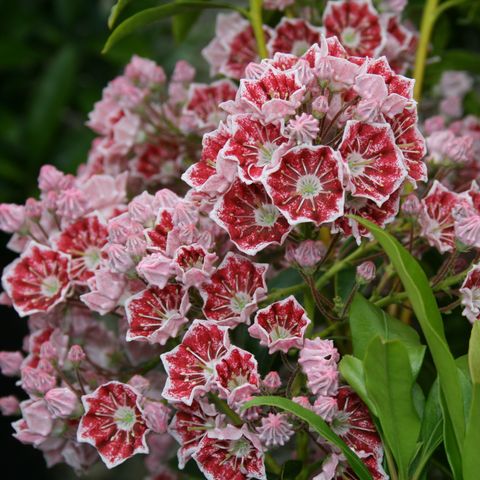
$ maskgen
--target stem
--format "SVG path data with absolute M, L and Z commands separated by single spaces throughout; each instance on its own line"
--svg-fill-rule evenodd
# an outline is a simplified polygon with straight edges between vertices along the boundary
M 216 394 L 210 393 L 209 398 L 215 405 L 219 411 L 225 414 L 232 422 L 236 426 L 240 426 L 244 424 L 240 416 L 230 408 L 224 400 L 220 399 Z
M 277 289 L 273 291 L 263 300 L 260 305 L 265 306 L 277 300 L 299 292 L 302 290 L 306 289 L 307 285 L 303 284 L 298 284 L 293 286 Z
M 257 50 L 260 58 L 267 58 L 268 54 L 266 46 L 265 37 L 263 28 L 262 11 L 262 6 L 263 0 L 250 0 L 250 20 L 255 37 L 257 45 Z
M 468 0 L 449 0 L 438 6 L 438 7 L 435 14 L 435 19 L 436 19 L 449 8 L 459 5 L 466 2 Z
M 427 57 L 430 40 L 436 18 L 438 0 L 427 0 L 423 12 L 420 30 L 419 41 L 415 62 L 414 75 L 415 81 L 414 92 L 414 96 L 417 101 L 419 101 L 421 97 Z

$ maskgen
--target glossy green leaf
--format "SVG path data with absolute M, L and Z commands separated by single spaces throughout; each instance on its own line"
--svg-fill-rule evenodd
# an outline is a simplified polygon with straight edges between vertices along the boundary
M 372 478 L 366 466 L 360 459 L 345 443 L 339 436 L 335 434 L 321 417 L 309 410 L 288 399 L 274 396 L 258 396 L 245 403 L 241 408 L 245 409 L 257 406 L 269 406 L 279 408 L 296 416 L 304 421 L 321 436 L 326 440 L 338 447 L 345 457 L 350 466 L 360 480 L 371 480 Z
M 200 10 L 196 12 L 189 12 L 181 14 L 175 15 L 172 19 L 172 30 L 175 41 L 179 44 L 183 42 L 187 37 L 191 30 L 198 20 L 202 12 Z M 176 0 L 177 2 L 181 2 L 183 0 Z
M 406 480 L 409 466 L 417 449 L 417 441 L 421 426 L 420 420 L 413 401 L 413 390 L 415 382 L 406 348 L 400 340 L 383 341 L 380 337 L 376 337 L 370 342 L 365 356 L 364 365 L 365 382 L 368 396 L 374 404 L 384 437 L 395 460 L 399 471 L 399 478 Z
M 117 3 L 112 6 L 110 14 L 108 20 L 108 26 L 111 30 L 117 21 L 120 14 L 128 4 L 129 4 L 134 0 L 118 0 Z
M 204 9 L 229 9 L 238 11 L 245 15 L 245 10 L 227 3 L 207 2 L 195 0 L 189 1 L 181 1 L 174 3 L 170 3 L 157 7 L 149 8 L 139 12 L 130 17 L 118 25 L 110 35 L 103 49 L 103 53 L 107 52 L 120 40 L 138 29 L 145 27 L 161 20 L 176 15 L 186 13 L 192 13 L 200 11 Z
M 341 374 L 347 382 L 365 403 L 368 407 L 372 414 L 376 415 L 375 405 L 371 401 L 368 396 L 365 384 L 363 361 L 351 355 L 344 355 L 339 364 L 339 370 Z
M 464 480 L 471 480 L 478 479 L 480 468 L 480 456 L 478 452 L 480 444 L 480 322 L 475 322 L 472 328 L 469 345 L 468 360 L 470 375 L 472 382 L 472 390 L 471 403 L 462 453 L 463 459 L 463 474 Z
M 464 407 L 460 382 L 457 367 L 446 340 L 442 318 L 428 280 L 423 270 L 413 256 L 391 235 L 371 222 L 356 216 L 351 216 L 367 228 L 381 245 L 387 254 L 401 280 L 426 339 L 439 375 L 441 389 L 444 395 L 446 404 L 458 444 L 462 443 L 465 430 L 464 419 Z
M 414 329 L 395 318 L 389 315 L 380 308 L 370 302 L 361 295 L 357 294 L 354 299 L 350 309 L 349 320 L 352 338 L 354 355 L 359 359 L 363 359 L 370 341 L 376 336 L 380 336 L 384 340 L 393 340 L 397 339 L 402 340 L 407 349 L 414 378 L 417 376 L 422 364 L 425 351 L 425 347 L 420 344 L 420 339 L 418 334 Z
M 442 391 L 440 394 L 443 419 L 443 438 L 446 454 L 454 480 L 462 480 L 463 475 L 462 472 L 462 461 L 460 448 L 456 436 L 443 393 Z

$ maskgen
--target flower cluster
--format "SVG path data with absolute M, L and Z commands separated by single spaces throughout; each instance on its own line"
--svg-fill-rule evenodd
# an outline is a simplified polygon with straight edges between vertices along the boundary
M 215 128 L 224 115 L 218 110 L 218 104 L 235 96 L 236 86 L 228 80 L 221 80 L 208 84 L 194 83 L 195 69 L 183 60 L 177 63 L 169 83 L 162 68 L 150 60 L 134 56 L 122 75 L 116 78 L 104 89 L 103 96 L 90 114 L 87 125 L 99 135 L 93 142 L 87 164 L 81 168 L 81 176 L 87 178 L 93 174 L 104 173 L 116 175 L 122 172 L 129 172 L 131 187 L 140 192 L 142 188 L 172 184 L 189 163 L 198 159 L 200 139 L 203 133 Z

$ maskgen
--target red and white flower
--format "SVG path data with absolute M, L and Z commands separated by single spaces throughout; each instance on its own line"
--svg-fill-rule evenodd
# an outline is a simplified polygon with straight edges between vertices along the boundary
M 264 171 L 272 167 L 285 151 L 289 147 L 288 142 L 288 138 L 282 135 L 280 125 L 273 123 L 264 124 L 259 120 L 247 114 L 240 114 L 231 116 L 228 123 L 228 128 L 231 133 L 231 137 L 222 152 L 222 156 L 238 163 L 238 172 L 240 177 L 243 182 L 248 184 L 259 181 Z
M 185 403 L 190 406 L 195 398 L 210 390 L 214 384 L 216 364 L 228 353 L 230 345 L 227 329 L 219 326 L 213 322 L 195 320 L 183 338 L 182 343 L 172 350 L 161 355 L 162 362 L 168 375 L 162 394 L 168 401 Z
M 450 251 L 455 248 L 455 235 L 453 211 L 464 203 L 466 203 L 466 199 L 462 198 L 459 194 L 451 191 L 435 179 L 432 187 L 428 193 L 421 201 L 421 208 L 419 217 L 419 221 L 421 228 L 421 234 L 426 238 L 430 245 L 436 248 L 442 253 Z
M 375 57 L 381 50 L 383 46 L 385 36 L 379 16 L 369 0 L 340 0 L 340 1 L 328 1 L 323 16 L 323 23 L 325 31 L 327 37 L 336 36 L 340 41 L 350 55 L 365 57 Z
M 243 252 L 249 255 L 253 255 L 272 244 L 278 245 L 283 243 L 292 228 L 279 210 L 272 202 L 262 186 L 257 184 L 248 185 L 237 179 L 226 193 L 218 199 L 210 215 L 215 222 L 227 231 L 233 243 Z
M 265 277 L 268 265 L 255 263 L 242 256 L 229 252 L 216 271 L 211 277 L 209 282 L 201 286 L 200 292 L 204 302 L 203 311 L 207 319 L 213 320 L 221 325 L 232 326 L 249 321 L 249 317 L 257 309 L 257 303 L 265 296 L 266 288 Z
M 339 150 L 348 168 L 347 186 L 353 196 L 370 199 L 380 206 L 400 187 L 406 176 L 406 172 L 401 154 L 395 144 L 395 140 L 391 128 L 385 124 L 373 124 L 354 121 L 348 121 Z
M 305 332 L 308 326 L 311 322 L 302 306 L 298 302 L 292 294 L 285 299 L 274 303 L 258 311 L 253 324 L 248 331 L 251 336 L 260 340 L 260 344 L 268 347 L 270 355 L 277 351 L 281 351 L 287 353 L 290 348 L 301 348 Z
M 281 21 L 275 28 L 272 36 L 267 46 L 271 56 L 278 52 L 292 54 L 296 56 L 302 56 L 313 44 L 320 43 L 321 39 L 321 32 L 319 28 L 314 26 L 302 19 L 293 19 L 284 17 Z
M 262 448 L 257 436 L 249 432 L 245 426 L 241 429 L 229 426 L 225 428 L 209 431 L 199 444 L 197 450 L 193 456 L 202 472 L 208 480 L 240 480 L 255 479 L 266 480 L 266 475 Z
M 183 469 L 187 462 L 198 449 L 199 443 L 209 431 L 221 426 L 223 422 L 223 415 L 219 415 L 214 406 L 203 401 L 194 401 L 190 406 L 180 403 L 176 404 L 176 412 L 168 428 L 168 432 L 175 438 L 180 445 L 177 454 L 180 469 Z
M 460 289 L 462 306 L 464 306 L 463 315 L 467 317 L 470 322 L 473 322 L 480 319 L 480 265 L 476 264 L 468 273 Z
M 181 285 L 175 284 L 170 284 L 162 288 L 152 286 L 147 289 L 140 292 L 127 300 L 125 304 L 125 309 L 129 326 L 126 337 L 127 341 L 136 340 L 147 340 L 151 343 L 157 343 L 164 345 L 168 339 L 177 336 L 180 329 L 184 324 L 188 322 L 186 315 L 190 307 L 188 295 L 188 291 L 184 290 Z
M 70 287 L 71 267 L 71 260 L 69 255 L 56 251 L 32 241 L 27 248 L 18 259 L 11 263 L 3 272 L 2 283 L 4 289 L 12 301 L 14 307 L 20 316 L 26 316 L 34 313 L 50 311 L 56 305 L 64 301 Z
M 137 453 L 148 453 L 146 438 L 148 428 L 143 418 L 142 413 L 139 394 L 130 386 L 116 381 L 112 381 L 98 387 L 93 393 L 81 397 L 85 412 L 80 421 L 77 433 L 77 441 L 93 445 L 108 468 L 113 468 Z
M 187 121 L 192 123 L 192 128 L 209 129 L 216 128 L 226 115 L 219 107 L 222 102 L 234 99 L 236 94 L 237 88 L 231 81 L 225 80 L 220 80 L 209 85 L 201 84 L 191 84 L 189 92 L 189 96 L 184 110 Z
M 260 379 L 258 372 L 257 362 L 254 356 L 250 353 L 234 346 L 229 352 L 216 366 L 216 383 L 221 397 L 227 399 L 230 405 L 236 405 L 240 402 L 244 401 L 259 389 Z
M 343 170 L 342 160 L 338 153 L 329 147 L 323 146 L 303 146 L 293 148 L 283 156 L 277 166 L 267 173 L 264 179 L 264 185 L 275 206 L 283 213 L 291 225 L 309 221 L 314 223 L 318 226 L 335 220 L 343 214 L 344 203 Z
M 54 243 L 57 249 L 71 256 L 71 269 L 70 274 L 72 280 L 78 283 L 85 283 L 88 278 L 92 277 L 94 271 L 98 268 L 103 257 L 102 249 L 107 242 L 108 233 L 107 228 L 101 221 L 98 216 L 94 215 L 79 220 L 64 229 Z
M 199 243 L 187 246 L 182 246 L 177 249 L 174 255 L 173 260 L 176 272 L 176 278 L 186 287 L 194 286 L 198 288 L 202 284 L 206 282 L 215 270 L 214 264 L 218 257 L 215 253 L 208 253 Z

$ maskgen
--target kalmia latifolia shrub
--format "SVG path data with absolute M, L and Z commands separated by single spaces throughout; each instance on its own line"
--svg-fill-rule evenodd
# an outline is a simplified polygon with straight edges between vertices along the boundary
M 13 424 L 17 440 L 41 450 L 49 467 L 64 461 L 80 475 L 100 460 L 110 469 L 141 453 L 150 479 L 181 479 L 184 467 L 195 479 L 232 480 L 278 478 L 354 479 L 359 472 L 348 451 L 374 480 L 396 478 L 395 463 L 402 469 L 376 400 L 361 382 L 370 356 L 361 354 L 354 324 L 348 329 L 349 315 L 366 301 L 365 321 L 398 322 L 378 308 L 413 325 L 413 315 L 392 264 L 362 220 L 388 230 L 418 259 L 437 257 L 438 266 L 430 282 L 442 308 L 459 310 L 472 324 L 480 318 L 480 264 L 476 264 L 480 242 L 480 119 L 463 115 L 462 103 L 474 80 L 462 72 L 445 72 L 434 92 L 430 109 L 420 125 L 413 80 L 408 77 L 419 36 L 411 24 L 402 19 L 403 1 L 329 0 L 320 18 L 310 9 L 295 9 L 295 2 L 270 0 L 263 7 L 281 14 L 273 25 L 253 25 L 238 13 L 217 15 L 216 37 L 202 50 L 214 78 L 208 83 L 195 83 L 193 67 L 180 60 L 169 77 L 153 61 L 134 56 L 121 75 L 108 84 L 86 123 L 97 134 L 87 158 L 76 175 L 64 174 L 49 164 L 42 167 L 38 178 L 39 198 L 29 198 L 24 205 L 0 204 L 0 229 L 12 235 L 7 247 L 19 255 L 3 272 L 1 301 L 27 320 L 30 331 L 20 351 L 0 352 L 1 373 L 16 377 L 25 394 L 21 400 L 11 395 L 0 399 L 2 413 L 19 417 Z M 338 441 L 332 442 L 287 409 L 246 404 L 260 396 L 279 397 L 313 414 Z M 353 359 L 358 368 L 356 382 L 339 366 Z M 410 326 L 394 323 L 396 339 L 404 328 L 412 330 L 408 342 L 421 344 Z M 259 59 L 258 29 L 263 33 L 266 58 Z M 296 475 L 281 472 L 301 463 Z

